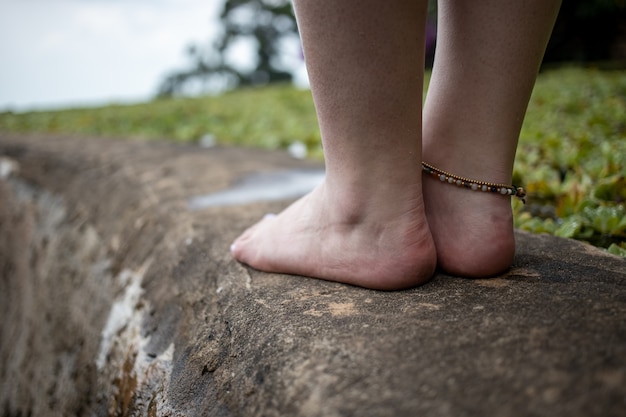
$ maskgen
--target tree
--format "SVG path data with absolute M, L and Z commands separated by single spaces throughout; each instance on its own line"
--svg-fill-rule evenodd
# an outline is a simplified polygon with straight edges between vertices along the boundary
M 298 40 L 297 26 L 290 0 L 226 0 L 221 14 L 222 30 L 216 41 L 206 49 L 193 44 L 188 49 L 188 55 L 191 61 L 191 69 L 174 72 L 167 76 L 159 88 L 158 96 L 166 96 L 177 95 L 193 90 L 202 92 L 221 91 L 241 86 L 266 84 L 272 82 L 291 82 L 292 75 L 283 61 L 283 52 L 286 42 Z M 242 42 L 254 43 L 256 51 L 254 69 L 243 69 L 229 58 L 237 44 Z

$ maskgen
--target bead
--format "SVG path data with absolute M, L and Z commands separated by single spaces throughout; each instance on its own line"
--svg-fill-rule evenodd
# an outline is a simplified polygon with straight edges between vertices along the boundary
M 441 182 L 445 182 L 476 191 L 498 193 L 505 196 L 515 196 L 525 203 L 526 192 L 522 187 L 518 187 L 511 185 L 498 184 L 480 181 L 475 181 L 443 171 L 424 162 L 422 162 L 422 168 L 424 172 L 438 178 Z

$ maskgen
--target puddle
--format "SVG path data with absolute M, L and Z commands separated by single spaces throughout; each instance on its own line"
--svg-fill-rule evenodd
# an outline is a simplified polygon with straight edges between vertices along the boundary
M 191 197 L 188 201 L 188 209 L 193 210 L 198 210 L 209 207 L 239 205 L 262 201 L 272 201 L 296 198 L 306 194 L 322 182 L 325 174 L 324 170 L 290 170 L 268 173 L 258 173 L 243 178 L 229 189 L 207 195 Z

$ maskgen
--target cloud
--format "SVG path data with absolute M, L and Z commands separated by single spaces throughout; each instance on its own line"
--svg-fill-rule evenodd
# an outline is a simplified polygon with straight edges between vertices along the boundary
M 78 103 L 146 99 L 154 93 L 159 82 L 166 72 L 183 64 L 185 47 L 191 43 L 203 43 L 216 34 L 218 9 L 222 2 L 197 0 L 82 0 L 0 0 L 0 56 L 3 63 L 0 67 L 0 107 L 60 106 Z

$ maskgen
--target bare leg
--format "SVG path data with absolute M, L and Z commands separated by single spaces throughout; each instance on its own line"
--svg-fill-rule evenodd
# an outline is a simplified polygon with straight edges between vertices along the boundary
M 444 170 L 468 178 L 497 183 L 510 183 L 517 142 L 523 119 L 540 63 L 560 5 L 557 0 L 488 0 L 477 2 L 446 0 L 439 3 L 438 41 L 434 68 L 424 110 L 424 161 Z M 456 275 L 481 277 L 498 274 L 509 267 L 514 255 L 514 241 L 510 200 L 499 195 L 476 192 L 444 184 L 429 176 L 423 181 L 428 220 L 436 243 L 439 266 L 446 271 Z
M 426 2 L 410 0 L 381 1 L 375 0 L 299 0 L 295 5 L 326 157 L 326 180 L 322 185 L 275 217 L 262 220 L 235 241 L 232 251 L 236 259 L 260 270 L 303 275 L 379 289 L 398 289 L 420 284 L 431 278 L 436 264 L 435 249 L 425 217 L 419 162 L 421 158 L 421 102 L 423 82 L 423 54 Z

